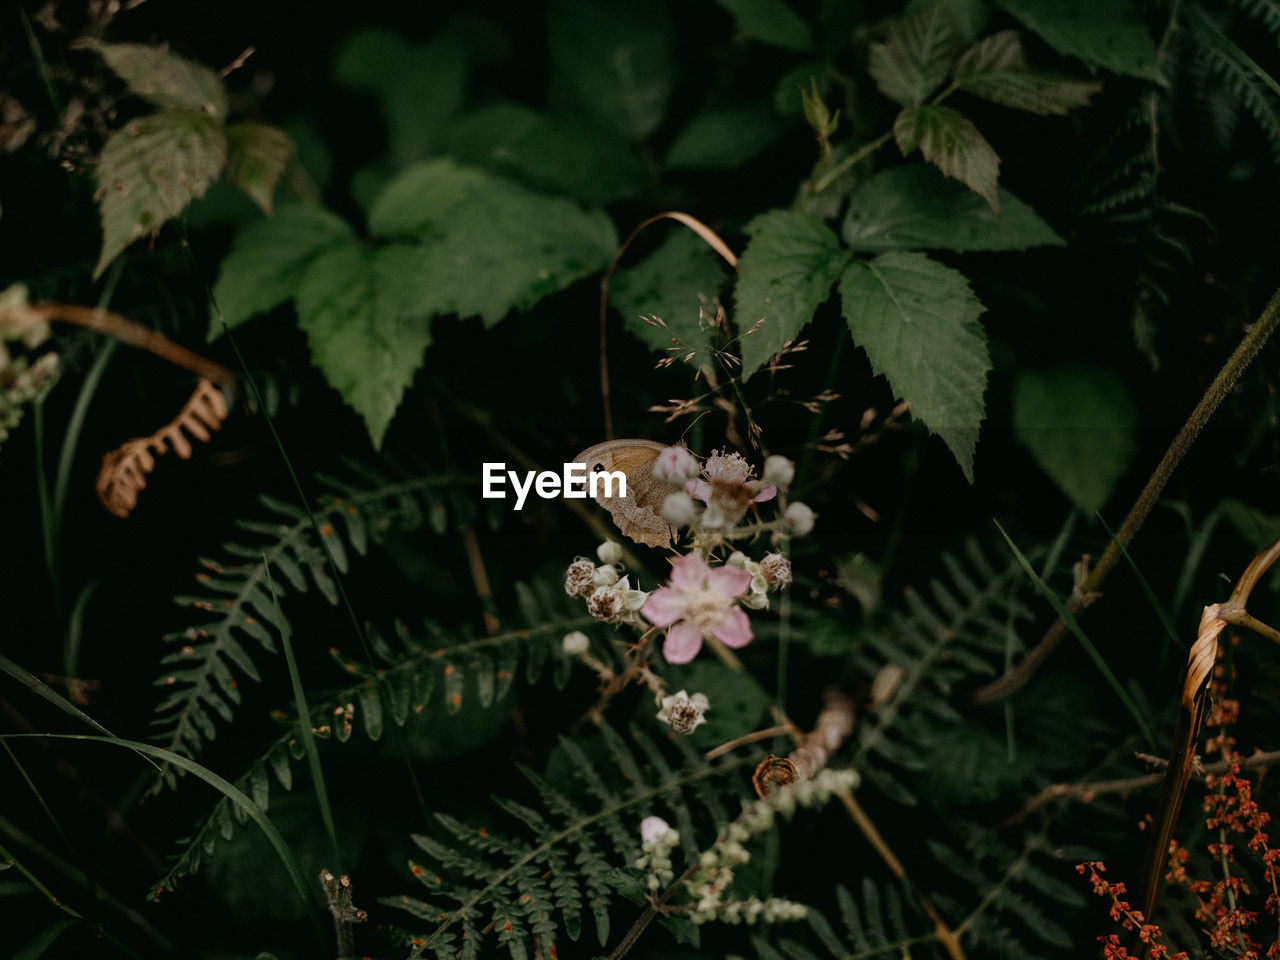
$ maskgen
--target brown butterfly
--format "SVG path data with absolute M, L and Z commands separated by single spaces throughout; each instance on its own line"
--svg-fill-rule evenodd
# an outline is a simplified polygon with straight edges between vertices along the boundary
M 588 477 L 599 470 L 625 473 L 627 496 L 606 496 L 602 484 L 595 499 L 610 511 L 613 521 L 624 535 L 636 542 L 655 547 L 670 546 L 676 539 L 676 529 L 661 516 L 662 504 L 672 488 L 653 476 L 653 468 L 658 455 L 667 445 L 642 439 L 617 439 L 594 445 L 578 454 L 572 462 L 585 463 Z

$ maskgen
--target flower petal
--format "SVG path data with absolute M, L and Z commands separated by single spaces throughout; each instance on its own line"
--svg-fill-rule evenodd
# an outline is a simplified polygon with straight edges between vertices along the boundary
M 728 647 L 739 648 L 748 644 L 752 639 L 753 635 L 748 617 L 742 609 L 735 606 L 725 611 L 721 621 L 712 630 L 713 635 Z
M 663 655 L 669 664 L 681 664 L 691 662 L 699 651 L 702 645 L 702 636 L 697 627 L 686 621 L 675 624 L 668 632 L 663 647 Z
M 696 554 L 689 554 L 673 559 L 670 580 L 673 587 L 684 593 L 699 589 L 707 582 L 708 568 L 702 557 Z
M 708 571 L 707 582 L 708 588 L 728 598 L 735 598 L 743 595 L 751 584 L 752 574 L 743 568 L 728 566 L 718 566 Z
M 684 599 L 682 594 L 678 591 L 669 587 L 664 587 L 656 590 L 650 595 L 641 608 L 641 612 L 650 623 L 660 627 L 668 627 L 684 615 Z
M 766 502 L 777 496 L 777 488 L 773 485 L 765 485 L 759 489 L 749 502 L 753 503 Z
M 708 502 L 711 492 L 711 486 L 707 481 L 700 479 L 691 479 L 685 485 L 685 491 L 698 500 L 704 502 Z

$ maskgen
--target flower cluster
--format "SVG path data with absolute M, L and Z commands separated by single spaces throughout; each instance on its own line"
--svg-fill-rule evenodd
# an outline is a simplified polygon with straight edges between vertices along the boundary
M 565 590 L 568 596 L 585 598 L 588 612 L 595 620 L 611 624 L 640 622 L 639 612 L 649 595 L 643 591 L 631 589 L 628 576 L 621 574 L 622 566 L 617 562 L 621 555 L 621 547 L 613 541 L 606 541 L 597 549 L 600 565 L 586 558 L 576 558 L 565 571 Z
M 1111 898 L 1110 917 L 1128 930 L 1136 933 L 1144 948 L 1140 958 L 1129 953 L 1116 933 L 1097 938 L 1103 946 L 1104 960 L 1142 960 L 1147 957 L 1153 960 L 1190 960 L 1185 951 L 1170 955 L 1166 946 L 1160 942 L 1161 932 L 1156 925 L 1147 923 L 1142 911 L 1134 909 L 1126 899 L 1126 885 L 1122 882 L 1111 882 L 1101 875 L 1106 872 L 1105 864 L 1100 861 L 1092 861 L 1076 865 L 1077 872 L 1083 874 L 1087 873 L 1095 894 Z
M 25 353 L 14 355 L 7 344 L 19 344 L 27 351 L 33 351 L 48 339 L 50 331 L 48 322 L 34 313 L 28 306 L 26 289 L 21 285 L 14 285 L 0 292 L 0 443 L 21 423 L 25 406 L 43 395 L 58 379 L 60 368 L 58 354 L 44 353 L 33 359 Z

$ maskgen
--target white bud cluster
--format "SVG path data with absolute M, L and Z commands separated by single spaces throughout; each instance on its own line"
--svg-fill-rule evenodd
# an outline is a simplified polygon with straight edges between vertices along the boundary
M 656 892 L 672 882 L 675 877 L 671 859 L 671 852 L 679 843 L 679 833 L 668 825 L 661 817 L 651 816 L 644 819 L 641 824 L 642 854 L 635 862 L 635 867 L 648 871 L 647 887 L 650 892 Z

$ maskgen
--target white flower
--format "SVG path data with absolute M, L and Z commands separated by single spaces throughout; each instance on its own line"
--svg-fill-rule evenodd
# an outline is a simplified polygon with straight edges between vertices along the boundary
M 794 463 L 784 457 L 777 455 L 771 455 L 765 461 L 761 479 L 762 483 L 783 488 L 788 487 L 794 478 L 795 470 Z
M 589 639 L 582 631 L 573 631 L 564 635 L 562 642 L 562 649 L 567 656 L 576 657 L 589 652 Z
M 667 839 L 667 833 L 675 833 L 667 822 L 660 817 L 652 816 L 643 819 L 640 826 L 642 842 L 647 843 L 658 844 Z
M 708 697 L 701 693 L 694 693 L 691 698 L 684 689 L 676 694 L 662 698 L 662 708 L 657 715 L 658 719 L 672 726 L 678 733 L 689 734 L 701 724 L 706 722 L 704 714 L 709 707 Z
M 814 514 L 811 508 L 799 502 L 789 504 L 784 514 L 784 520 L 789 532 L 794 536 L 803 536 L 812 531 L 814 524 Z

